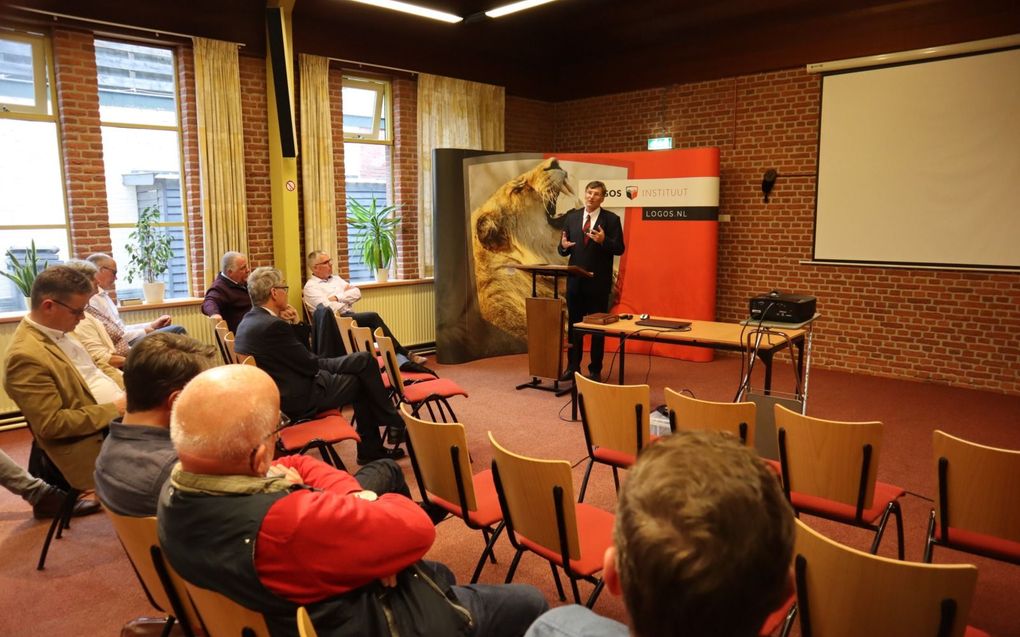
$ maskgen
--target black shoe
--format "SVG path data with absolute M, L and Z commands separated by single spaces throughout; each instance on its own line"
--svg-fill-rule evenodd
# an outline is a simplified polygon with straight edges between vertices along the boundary
M 446 509 L 432 502 L 419 502 L 419 504 L 432 521 L 433 525 L 437 525 L 444 520 L 449 513 Z
M 58 515 L 67 493 L 55 487 L 50 486 L 47 491 L 33 507 L 33 514 L 36 519 L 52 519 Z M 72 512 L 72 517 L 80 517 L 97 513 L 102 510 L 99 501 L 87 499 L 80 499 L 75 502 Z
M 559 379 L 559 381 L 564 382 L 569 382 L 574 380 L 574 375 L 576 370 L 568 369 L 563 374 Z
M 590 371 L 587 375 L 588 379 L 598 382 L 603 382 L 601 376 L 601 371 Z
M 402 372 L 413 372 L 430 374 L 438 379 L 438 374 L 433 370 L 420 363 L 409 360 L 399 367 Z
M 364 455 L 359 453 L 357 457 L 357 463 L 363 466 L 373 461 L 384 459 L 398 460 L 406 455 L 403 449 L 397 448 L 387 448 L 383 447 L 377 451 L 371 452 Z
M 403 425 L 398 426 L 394 425 L 386 427 L 385 440 L 395 446 L 397 446 L 404 442 L 405 438 L 405 429 Z

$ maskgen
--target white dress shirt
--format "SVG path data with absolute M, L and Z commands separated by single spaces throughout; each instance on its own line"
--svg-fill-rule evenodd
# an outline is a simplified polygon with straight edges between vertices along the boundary
M 582 213 L 582 231 L 584 227 L 584 222 L 586 217 L 590 217 L 589 232 L 593 231 L 601 210 L 601 208 L 597 208 L 594 212 L 589 212 L 585 209 Z
M 302 289 L 303 303 L 313 311 L 321 303 L 341 313 L 348 313 L 353 311 L 353 304 L 361 298 L 361 292 L 359 288 L 353 286 L 345 290 L 348 282 L 336 275 L 331 275 L 329 279 L 324 280 L 313 275 L 308 280 Z M 338 300 L 334 301 L 328 298 L 334 295 Z
M 116 349 L 110 337 L 101 321 L 93 315 L 86 313 L 75 329 L 73 333 L 76 338 L 85 348 L 96 363 L 108 363 L 112 355 L 116 353 Z
M 123 393 L 115 381 L 108 376 L 98 367 L 84 347 L 73 335 L 41 325 L 26 316 L 27 321 L 55 343 L 71 361 L 85 382 L 97 403 L 111 403 L 118 399 Z
M 124 337 L 128 343 L 132 343 L 137 339 L 145 335 L 147 324 L 126 325 L 121 318 L 116 305 L 106 290 L 100 288 L 98 293 L 92 296 L 89 301 L 90 305 L 100 312 L 107 316 L 110 320 L 120 325 L 125 332 Z

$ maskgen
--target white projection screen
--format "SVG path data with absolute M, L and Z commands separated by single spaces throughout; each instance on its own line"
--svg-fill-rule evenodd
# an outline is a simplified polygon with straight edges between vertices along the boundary
M 1003 51 L 823 76 L 814 256 L 815 260 L 999 268 L 1020 268 L 1020 49 Z

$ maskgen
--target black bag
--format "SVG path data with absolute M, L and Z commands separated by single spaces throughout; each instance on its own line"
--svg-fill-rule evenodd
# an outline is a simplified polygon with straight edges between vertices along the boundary
M 35 477 L 41 479 L 51 485 L 66 491 L 70 490 L 70 486 L 60 471 L 42 449 L 37 444 L 33 439 L 30 452 L 28 466 L 28 472 Z
M 460 605 L 451 588 L 451 582 L 428 562 L 420 561 L 397 574 L 397 586 L 390 588 L 377 583 L 373 597 L 388 625 L 390 635 L 397 635 L 401 637 L 420 636 L 424 637 L 470 635 L 473 625 L 473 620 L 468 610 Z

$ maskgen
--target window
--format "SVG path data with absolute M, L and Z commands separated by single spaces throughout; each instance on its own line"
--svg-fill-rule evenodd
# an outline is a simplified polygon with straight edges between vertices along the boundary
M 63 172 L 58 126 L 52 107 L 52 70 L 48 41 L 41 35 L 5 32 L 0 34 L 0 135 L 4 151 L 0 153 L 0 268 L 9 272 L 12 264 L 7 255 L 8 251 L 22 262 L 34 241 L 39 259 L 48 263 L 61 262 L 69 257 L 69 242 Z M 0 312 L 28 310 L 22 292 L 7 278 L 0 278 Z
M 343 114 L 345 185 L 348 205 L 353 199 L 368 206 L 374 196 L 379 207 L 389 205 L 392 200 L 392 146 L 390 85 L 389 81 L 345 76 L 343 80 L 342 95 Z M 359 234 L 348 227 L 348 249 L 350 280 L 355 281 L 373 280 L 375 274 L 364 264 L 359 247 Z
M 95 45 L 107 196 L 113 253 L 122 273 L 118 287 L 119 298 L 140 298 L 142 281 L 137 278 L 129 282 L 126 276 L 129 261 L 126 247 L 140 211 L 153 206 L 160 211 L 161 224 L 171 236 L 173 254 L 167 274 L 162 278 L 166 285 L 166 298 L 189 296 L 187 231 L 181 192 L 181 175 L 182 167 L 174 53 L 172 49 L 96 39 Z

